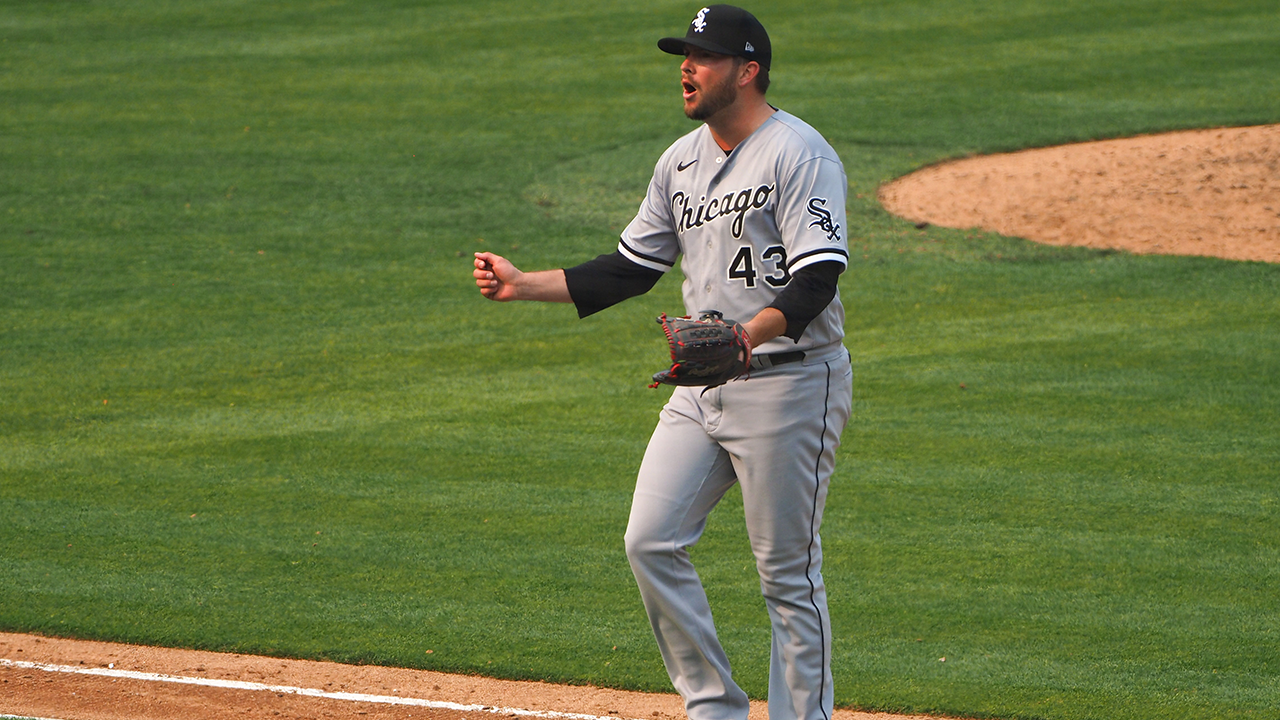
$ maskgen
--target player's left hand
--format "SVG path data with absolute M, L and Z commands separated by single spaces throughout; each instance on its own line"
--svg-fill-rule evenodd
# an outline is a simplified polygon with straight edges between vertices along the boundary
M 654 374 L 652 388 L 662 384 L 715 387 L 741 376 L 749 367 L 752 344 L 750 336 L 742 325 L 732 320 L 724 320 L 721 313 L 711 310 L 702 312 L 697 320 L 686 317 L 671 318 L 664 313 L 658 319 L 668 339 L 672 362 L 671 367 Z

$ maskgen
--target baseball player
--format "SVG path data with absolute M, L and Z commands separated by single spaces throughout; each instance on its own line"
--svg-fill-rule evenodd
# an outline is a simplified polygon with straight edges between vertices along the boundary
M 676 387 L 661 414 L 639 471 L 624 545 L 666 667 L 693 720 L 747 720 L 748 698 L 732 678 L 729 662 L 717 638 L 708 601 L 686 550 L 698 541 L 710 512 L 735 482 L 741 487 L 748 533 L 772 627 L 769 709 L 770 720 L 830 720 L 833 702 L 830 662 L 831 640 L 819 532 L 836 450 L 851 407 L 851 365 L 843 340 L 844 314 L 836 284 L 847 263 L 845 216 L 847 179 L 837 154 L 815 129 L 765 101 L 772 48 L 764 27 L 747 11 L 723 4 L 699 9 L 684 36 L 660 39 L 660 50 L 685 57 L 680 66 L 685 114 L 703 124 L 677 141 L 659 158 L 647 195 L 614 252 L 572 268 L 525 273 L 493 253 L 476 253 L 474 277 L 482 295 L 495 301 L 534 300 L 574 303 L 581 318 L 648 290 L 682 257 L 684 305 L 689 316 L 711 309 L 742 322 L 750 371 L 741 377 L 713 387 Z

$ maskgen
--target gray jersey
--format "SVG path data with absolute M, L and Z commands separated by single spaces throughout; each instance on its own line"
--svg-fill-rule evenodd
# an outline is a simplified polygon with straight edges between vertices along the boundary
M 818 132 L 791 114 L 779 110 L 728 155 L 718 146 L 705 124 L 678 140 L 659 159 L 643 205 L 621 236 L 619 251 L 637 264 L 666 273 L 683 253 L 683 296 L 686 312 L 694 316 L 702 310 L 719 310 L 727 317 L 744 323 L 771 304 L 796 270 L 819 261 L 848 263 L 845 211 L 848 181 L 838 155 Z M 818 348 L 842 341 L 845 315 L 838 295 L 807 328 L 797 345 L 783 336 L 754 349 L 759 354 Z

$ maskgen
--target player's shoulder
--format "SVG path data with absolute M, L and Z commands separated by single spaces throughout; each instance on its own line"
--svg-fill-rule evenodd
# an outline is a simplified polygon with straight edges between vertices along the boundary
M 806 122 L 794 115 L 782 110 L 778 110 L 772 115 L 769 130 L 770 142 L 782 153 L 790 157 L 793 162 L 801 162 L 817 158 L 829 159 L 839 163 L 839 158 L 834 149 L 822 134 Z

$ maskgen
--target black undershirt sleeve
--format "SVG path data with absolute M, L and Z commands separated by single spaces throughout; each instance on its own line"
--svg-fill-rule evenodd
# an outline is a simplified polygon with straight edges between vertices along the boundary
M 625 300 L 648 292 L 662 276 L 662 272 L 638 265 L 616 251 L 564 270 L 567 287 L 581 319 Z M 832 260 L 807 266 L 798 271 L 770 306 L 781 311 L 788 322 L 784 335 L 797 343 L 807 327 L 827 306 L 835 296 L 838 279 L 845 266 Z
M 798 343 L 808 325 L 830 304 L 836 293 L 838 278 L 845 266 L 837 261 L 823 261 L 806 266 L 795 273 L 789 282 L 769 306 L 782 312 L 787 322 L 787 327 L 783 335 Z
M 629 298 L 643 294 L 650 290 L 662 276 L 663 272 L 640 266 L 616 251 L 608 255 L 603 255 L 574 267 L 564 269 L 567 288 L 581 319 Z

